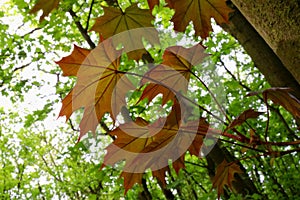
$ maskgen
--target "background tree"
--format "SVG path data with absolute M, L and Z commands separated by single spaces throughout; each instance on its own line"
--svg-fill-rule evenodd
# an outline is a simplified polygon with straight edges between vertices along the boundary
M 250 198 L 255 199 L 283 199 L 298 198 L 299 138 L 295 119 L 299 118 L 299 103 L 283 89 L 264 90 L 272 86 L 293 88 L 292 94 L 299 98 L 298 58 L 297 47 L 299 40 L 299 23 L 297 16 L 300 7 L 296 0 L 278 4 L 273 2 L 255 2 L 258 7 L 247 1 L 234 1 L 228 5 L 235 11 L 230 14 L 229 22 L 220 25 L 238 40 L 240 44 L 231 36 L 214 26 L 216 30 L 203 42 L 211 56 L 195 70 L 190 82 L 191 92 L 198 105 L 206 107 L 212 100 L 207 90 L 199 81 L 202 73 L 211 75 L 213 71 L 217 71 L 219 82 L 212 83 L 209 88 L 226 88 L 226 104 L 222 105 L 226 110 L 226 126 L 228 130 L 205 160 L 186 154 L 184 159 L 186 167 L 178 171 L 170 165 L 170 170 L 165 178 L 166 186 L 158 179 L 153 178 L 151 171 L 146 171 L 141 181 L 141 186 L 137 185 L 127 192 L 125 198 L 130 199 L 204 199 L 215 198 L 222 193 L 224 199 Z M 1 112 L 1 172 L 0 193 L 2 198 L 61 199 L 118 199 L 124 197 L 124 190 L 130 188 L 126 183 L 124 189 L 122 179 L 117 179 L 125 163 L 119 163 L 113 167 L 106 167 L 99 171 L 104 155 L 102 151 L 114 138 L 108 137 L 114 127 L 110 118 L 106 114 L 100 122 L 101 128 L 97 129 L 97 137 L 93 138 L 91 134 L 76 144 L 79 135 L 78 126 L 83 111 L 73 114 L 67 126 L 54 120 L 59 112 L 59 103 L 67 94 L 75 84 L 75 79 L 61 77 L 62 72 L 54 62 L 69 54 L 73 44 L 93 50 L 98 42 L 98 36 L 93 32 L 88 32 L 94 23 L 93 19 L 104 14 L 100 5 L 125 9 L 134 3 L 129 1 L 65 1 L 29 2 L 19 1 L 5 1 L 1 6 L 1 98 L 3 106 Z M 202 40 L 196 36 L 193 27 L 190 23 L 184 32 L 174 36 L 169 27 L 174 27 L 170 21 L 178 9 L 173 1 L 168 1 L 168 7 L 163 2 L 151 12 L 155 17 L 154 26 L 164 29 L 160 48 L 148 48 L 148 53 L 138 62 L 132 60 L 130 55 L 122 57 L 123 71 L 137 66 L 141 67 L 148 62 L 161 63 L 164 50 L 168 47 L 181 44 L 189 48 Z M 161 107 L 162 97 L 153 100 L 151 106 L 147 106 L 147 101 L 141 101 L 139 105 L 134 104 L 140 97 L 142 91 L 137 91 L 132 94 L 127 107 L 132 118 L 141 117 L 147 121 L 156 121 L 152 118 L 159 113 L 162 118 L 170 113 L 171 103 Z M 234 172 L 229 166 L 234 166 L 245 173 L 234 173 L 231 187 L 222 177 Z M 40 10 L 45 11 L 41 21 L 28 13 Z M 138 7 L 144 9 L 148 8 L 147 1 L 139 1 Z M 253 112 L 249 109 L 268 111 L 264 114 Z M 278 16 L 283 19 L 289 23 L 280 23 Z M 200 111 L 207 114 L 209 120 L 213 116 L 205 111 Z M 230 165 L 222 165 L 225 159 Z M 252 93 L 265 90 L 262 94 Z M 151 8 L 155 1 L 149 1 Z M 219 191 L 211 190 L 213 185 Z M 271 101 L 266 102 L 267 95 Z M 290 27 L 282 29 L 282 25 Z M 192 3 L 198 1 L 186 1 Z M 245 96 L 250 93 L 250 97 Z

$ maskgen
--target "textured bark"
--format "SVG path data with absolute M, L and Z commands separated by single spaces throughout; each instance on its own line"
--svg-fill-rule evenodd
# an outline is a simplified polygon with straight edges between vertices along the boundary
M 276 54 L 285 66 L 300 84 L 300 0 L 250 0 L 231 0 L 238 9 L 245 17 L 262 37 Z
M 300 85 L 294 77 L 279 58 L 269 46 L 256 30 L 238 10 L 232 5 L 235 11 L 231 16 L 229 24 L 222 24 L 222 28 L 228 32 L 236 38 L 241 44 L 250 56 L 254 62 L 257 68 L 259 69 L 271 86 L 276 87 L 291 87 L 294 91 L 294 95 L 300 99 Z

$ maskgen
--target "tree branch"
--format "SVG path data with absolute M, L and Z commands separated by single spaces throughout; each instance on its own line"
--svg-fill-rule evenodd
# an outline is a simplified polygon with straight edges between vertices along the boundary
M 87 19 L 85 31 L 87 32 L 89 27 L 89 23 L 92 11 L 93 7 L 93 6 L 95 2 L 96 1 L 92 0 L 90 7 L 89 14 L 88 15 L 88 19 Z
M 14 68 L 13 71 L 14 72 L 18 71 L 19 70 L 23 69 L 27 67 L 31 64 L 31 62 L 26 64 L 25 64 L 19 67 Z
M 92 49 L 94 49 L 96 47 L 95 43 L 91 40 L 90 36 L 87 34 L 87 30 L 84 29 L 82 25 L 78 19 L 79 19 L 75 12 L 71 9 L 68 10 L 70 11 L 68 11 L 72 17 L 75 23 L 81 34 L 87 42 Z
M 78 132 L 81 130 L 75 128 L 71 119 L 69 117 L 68 121 L 70 125 L 72 130 Z
M 38 27 L 34 29 L 27 33 L 25 33 L 25 34 L 20 37 L 23 38 L 27 35 L 29 35 L 33 33 L 38 30 L 43 29 L 40 27 Z

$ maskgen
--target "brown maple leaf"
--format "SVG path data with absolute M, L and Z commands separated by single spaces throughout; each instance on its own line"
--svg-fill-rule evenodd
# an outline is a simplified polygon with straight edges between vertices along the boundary
M 234 175 L 236 173 L 244 173 L 236 163 L 228 163 L 224 158 L 224 161 L 220 164 L 217 167 L 215 176 L 213 179 L 213 187 L 216 188 L 217 188 L 218 193 L 218 197 L 219 199 L 222 193 L 223 195 L 225 185 L 232 189 L 232 182 L 235 180 Z
M 142 55 L 147 53 L 143 45 L 142 38 L 145 38 L 149 43 L 154 44 L 159 43 L 158 34 L 156 30 L 153 26 L 151 22 L 154 18 L 151 13 L 150 10 L 138 8 L 137 4 L 133 4 L 124 11 L 120 8 L 110 7 L 103 7 L 104 11 L 104 15 L 96 19 L 95 25 L 90 29 L 96 32 L 103 36 L 105 39 L 113 37 L 113 42 L 116 48 L 121 43 L 124 47 L 124 51 L 128 52 L 129 58 L 137 60 L 142 58 Z
M 186 93 L 188 87 L 188 83 L 190 78 L 191 72 L 192 67 L 202 62 L 203 58 L 207 55 L 204 53 L 204 49 L 202 45 L 198 44 L 190 48 L 185 48 L 180 46 L 176 46 L 170 47 L 166 49 L 163 55 L 163 60 L 162 64 L 156 66 L 148 72 L 145 75 L 141 81 L 142 85 L 150 81 L 150 83 L 144 90 L 140 98 L 142 100 L 148 98 L 149 102 L 156 96 L 161 93 L 163 95 L 162 104 L 165 104 L 167 101 L 172 100 L 174 101 L 175 95 L 179 92 Z
M 225 133 L 228 130 L 233 128 L 237 126 L 242 124 L 243 123 L 248 119 L 254 119 L 256 118 L 264 112 L 259 112 L 252 109 L 249 109 L 240 114 L 237 118 L 232 121 L 224 131 Z
M 192 20 L 195 30 L 195 35 L 200 36 L 204 39 L 204 38 L 208 37 L 210 31 L 212 31 L 211 18 L 214 18 L 218 24 L 227 23 L 229 18 L 229 13 L 233 11 L 226 4 L 226 0 L 166 0 L 169 7 L 175 9 L 175 14 L 172 19 L 172 22 L 174 22 L 174 29 L 177 31 L 183 32 Z
M 293 91 L 289 88 L 270 88 L 268 89 L 267 89 L 262 92 L 264 99 L 265 103 L 269 99 L 275 103 L 275 104 L 283 106 L 286 110 L 290 112 L 294 117 L 296 117 L 300 118 L 300 101 L 294 96 L 289 92 Z
M 186 126 L 184 127 L 188 127 L 188 130 L 184 130 L 186 131 L 198 129 L 196 136 L 194 136 L 193 141 L 188 150 L 191 155 L 196 155 L 194 156 L 200 157 L 200 155 L 199 155 L 203 141 L 203 137 L 205 136 L 208 131 L 210 131 L 209 125 L 204 118 L 200 118 L 200 120 L 199 121 L 195 121 L 187 122 Z M 193 135 L 192 135 L 188 135 L 186 136 L 193 137 Z
M 30 11 L 29 13 L 35 13 L 39 11 L 40 10 L 44 11 L 43 12 L 43 13 L 40 18 L 40 22 L 47 16 L 48 16 L 53 9 L 57 8 L 60 1 L 61 0 L 39 0 Z
M 121 110 L 121 108 L 125 103 L 125 96 L 127 91 L 134 88 L 131 83 L 119 70 L 119 68 L 121 51 L 116 51 L 109 40 L 105 40 L 98 45 L 94 50 L 88 50 L 75 46 L 71 55 L 63 58 L 59 61 L 57 63 L 63 71 L 63 75 L 68 76 L 77 76 L 77 83 L 68 95 L 62 100 L 62 107 L 59 116 L 64 116 L 68 119 L 74 111 L 84 106 L 84 112 L 83 117 L 80 123 L 80 134 L 79 139 L 87 132 L 90 130 L 94 132 L 97 126 L 105 113 L 110 113 L 113 120 Z
M 255 92 L 251 92 L 246 95 L 248 96 L 252 96 L 257 95 L 262 93 L 264 101 L 267 105 L 267 101 L 270 100 L 274 102 L 275 104 L 280 105 L 283 107 L 295 117 L 296 117 L 300 118 L 300 101 L 296 97 L 291 94 L 292 90 L 293 89 L 288 88 L 278 87 L 273 87 L 275 88 L 270 88 L 263 91 Z
M 188 151 L 195 155 L 199 155 L 202 139 L 206 133 L 207 124 L 200 120 L 200 122 L 190 122 L 185 124 L 181 124 L 181 113 L 179 104 L 175 103 L 173 106 L 171 111 L 167 118 L 160 118 L 152 124 L 148 124 L 143 120 L 139 118 L 134 122 L 124 123 L 110 133 L 111 135 L 116 136 L 116 140 L 107 147 L 107 153 L 104 158 L 103 167 L 107 165 L 113 165 L 122 160 L 126 160 L 122 175 L 124 178 L 124 186 L 126 191 L 132 187 L 134 183 L 128 179 L 133 179 L 137 183 L 141 183 L 141 174 L 145 172 L 147 169 L 151 169 L 154 175 L 161 183 L 165 184 L 165 175 L 168 170 L 169 172 L 169 160 L 173 160 L 172 166 L 178 174 L 180 169 L 184 167 L 184 154 Z

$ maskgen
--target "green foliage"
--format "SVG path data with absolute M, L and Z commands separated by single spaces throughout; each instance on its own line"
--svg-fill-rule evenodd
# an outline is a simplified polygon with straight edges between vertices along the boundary
M 114 125 L 109 115 L 105 115 L 95 137 L 90 133 L 78 143 L 78 125 L 82 114 L 82 110 L 71 117 L 67 125 L 60 119 L 56 119 L 61 100 L 74 86 L 75 78 L 65 78 L 55 62 L 70 52 L 73 44 L 88 48 L 91 48 L 78 28 L 78 24 L 82 25 L 86 33 L 94 43 L 98 43 L 98 35 L 89 31 L 96 17 L 103 15 L 103 10 L 100 5 L 116 5 L 113 1 L 89 1 L 61 0 L 58 8 L 51 13 L 45 20 L 39 23 L 39 12 L 36 16 L 28 14 L 36 1 L 10 0 L 0 5 L 0 67 L 0 103 L 0 199 L 138 199 L 147 189 L 153 199 L 166 199 L 167 192 L 171 193 L 175 199 L 217 199 L 217 193 L 211 186 L 212 173 L 206 160 L 186 154 L 185 159 L 186 167 L 177 174 L 171 166 L 171 171 L 167 174 L 165 187 L 147 171 L 144 175 L 145 185 L 136 185 L 124 196 L 123 180 L 119 178 L 124 163 L 119 163 L 113 167 L 105 167 L 99 171 L 105 152 L 105 147 L 113 140 L 108 135 L 107 129 L 112 129 Z M 227 124 L 244 111 L 250 108 L 261 111 L 270 110 L 256 119 L 249 120 L 235 129 L 249 138 L 254 138 L 250 130 L 254 131 L 255 137 L 272 142 L 287 142 L 299 140 L 299 131 L 291 114 L 282 107 L 271 103 L 267 106 L 260 95 L 247 97 L 248 92 L 261 91 L 270 87 L 242 47 L 233 37 L 222 31 L 215 31 L 202 43 L 207 47 L 206 52 L 211 55 L 201 64 L 194 68 L 189 88 L 189 95 L 199 105 L 208 109 L 217 108 L 213 99 L 203 84 L 198 81 L 197 77 L 204 78 L 208 76 L 215 82 L 205 82 L 212 93 L 216 95 L 227 115 L 221 119 Z M 253 143 L 244 143 L 222 136 L 223 144 L 230 152 L 240 160 L 260 194 L 247 195 L 247 199 L 299 199 L 300 186 L 298 177 L 300 166 L 299 151 L 284 154 L 278 157 L 271 153 L 292 150 L 297 146 L 289 145 L 278 146 L 269 144 L 257 145 Z M 161 45 L 147 46 L 147 50 L 156 63 L 161 63 L 164 50 L 169 46 L 180 44 L 189 47 L 199 42 L 200 38 L 194 36 L 193 25 L 189 25 L 184 33 L 174 33 L 171 19 L 175 12 L 162 2 L 151 11 L 155 15 L 154 26 L 160 30 Z M 151 122 L 170 113 L 171 101 L 162 107 L 162 96 L 155 98 L 148 106 L 148 100 L 138 101 L 144 87 L 139 88 L 127 94 L 127 108 L 132 119 L 140 117 Z M 149 68 L 146 61 L 133 61 L 123 54 L 121 70 L 141 74 Z M 147 1 L 118 1 L 123 10 L 133 2 L 139 2 L 139 8 L 148 8 Z M 244 196 L 235 194 L 226 189 L 223 199 L 244 199 Z M 210 120 L 214 119 L 207 111 L 201 110 L 201 115 Z M 132 76 L 127 76 L 136 86 L 140 81 Z M 76 13 L 77 17 L 70 17 L 70 8 Z M 237 134 L 233 130 L 229 130 L 230 135 Z M 96 3 L 90 12 L 92 2 Z M 217 128 L 225 128 L 224 123 Z M 258 154 L 265 151 L 265 155 Z

